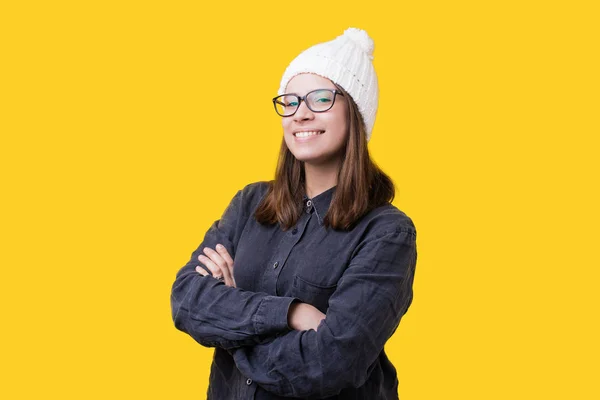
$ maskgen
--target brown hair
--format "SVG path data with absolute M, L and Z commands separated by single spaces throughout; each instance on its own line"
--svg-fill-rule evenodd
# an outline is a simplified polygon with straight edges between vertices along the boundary
M 374 208 L 392 202 L 395 194 L 394 184 L 390 177 L 381 170 L 370 157 L 367 145 L 365 124 L 355 102 L 345 90 L 336 84 L 337 89 L 342 92 L 347 101 L 349 133 L 341 166 L 338 173 L 337 186 L 327 213 L 323 221 L 326 227 L 330 226 L 336 230 L 349 230 L 363 216 Z M 268 192 L 255 213 L 256 220 L 263 224 L 273 224 L 279 222 L 284 231 L 295 225 L 301 215 L 303 207 L 302 198 L 305 191 L 305 180 L 303 162 L 296 159 L 286 146 L 285 139 L 282 139 L 276 172 L 274 180 L 269 182 Z

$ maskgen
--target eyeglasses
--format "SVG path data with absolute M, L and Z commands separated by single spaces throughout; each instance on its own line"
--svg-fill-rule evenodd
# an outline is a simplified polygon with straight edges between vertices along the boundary
M 288 117 L 294 115 L 297 111 L 302 101 L 304 101 L 309 109 L 314 112 L 318 113 L 327 111 L 333 107 L 337 95 L 344 96 L 340 91 L 332 89 L 319 89 L 308 92 L 305 96 L 300 96 L 293 94 L 283 94 L 272 99 L 277 114 L 283 117 Z

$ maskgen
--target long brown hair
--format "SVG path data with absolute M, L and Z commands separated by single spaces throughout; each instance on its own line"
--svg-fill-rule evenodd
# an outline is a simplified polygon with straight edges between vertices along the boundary
M 337 185 L 328 211 L 323 221 L 324 226 L 339 230 L 349 230 L 363 216 L 374 208 L 392 202 L 395 195 L 395 188 L 392 179 L 382 171 L 370 157 L 367 145 L 365 124 L 356 104 L 348 93 L 340 85 L 334 84 L 347 100 L 349 133 L 340 169 L 338 173 Z M 263 224 L 273 224 L 279 222 L 284 231 L 295 225 L 301 215 L 303 207 L 302 198 L 305 192 L 305 179 L 303 163 L 295 158 L 288 148 L 283 138 L 282 140 L 276 172 L 274 180 L 269 182 L 268 192 L 255 213 L 256 220 Z

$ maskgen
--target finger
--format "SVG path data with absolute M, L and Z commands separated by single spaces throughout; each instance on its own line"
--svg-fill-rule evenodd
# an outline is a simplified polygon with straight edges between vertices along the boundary
M 225 284 L 229 286 L 235 287 L 235 284 L 231 271 L 225 261 L 220 255 L 213 251 L 212 250 L 207 253 L 209 253 L 212 251 L 213 255 L 212 260 L 213 261 L 218 259 L 221 263 L 219 264 L 221 276 L 223 276 Z
M 225 261 L 229 267 L 232 267 L 234 262 L 227 250 L 223 245 L 219 244 L 217 244 L 216 249 L 217 251 Z
M 228 286 L 234 286 L 235 284 L 232 276 L 232 272 L 224 257 L 219 253 L 210 248 L 206 247 L 203 250 L 206 255 L 210 258 L 210 260 L 220 268 L 220 272 L 217 276 L 223 277 L 224 282 Z
M 235 287 L 235 284 L 232 276 L 230 273 L 229 269 L 226 267 L 223 271 L 224 280 L 226 285 L 228 286 Z
M 227 269 L 227 264 L 223 257 L 217 252 L 210 248 L 206 247 L 202 250 L 206 255 L 206 256 L 210 258 L 212 262 L 219 266 L 221 270 L 223 270 Z
M 234 267 L 234 261 L 229 254 L 227 250 L 223 245 L 219 244 L 217 244 L 216 248 L 218 253 L 219 253 L 226 262 L 227 264 L 228 275 L 230 276 L 231 282 L 231 286 L 236 287 L 236 283 L 235 283 L 233 267 Z
M 233 271 L 233 267 L 229 268 L 228 267 L 228 272 L 231 279 L 231 286 L 233 287 L 237 287 L 235 280 L 235 279 Z
M 200 266 L 197 266 L 195 269 L 197 272 L 204 276 L 209 275 L 209 273 Z
M 210 259 L 207 257 L 203 255 L 198 255 L 198 260 L 209 269 L 213 277 L 217 277 L 222 276 L 221 268 L 217 265 Z

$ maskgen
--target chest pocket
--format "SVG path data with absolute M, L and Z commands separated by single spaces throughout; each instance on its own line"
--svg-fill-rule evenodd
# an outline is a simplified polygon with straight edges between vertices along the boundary
M 296 297 L 305 303 L 310 304 L 317 308 L 320 312 L 326 313 L 329 299 L 337 287 L 337 285 L 329 286 L 323 286 L 307 281 L 307 280 L 296 275 L 293 281 L 292 296 Z

